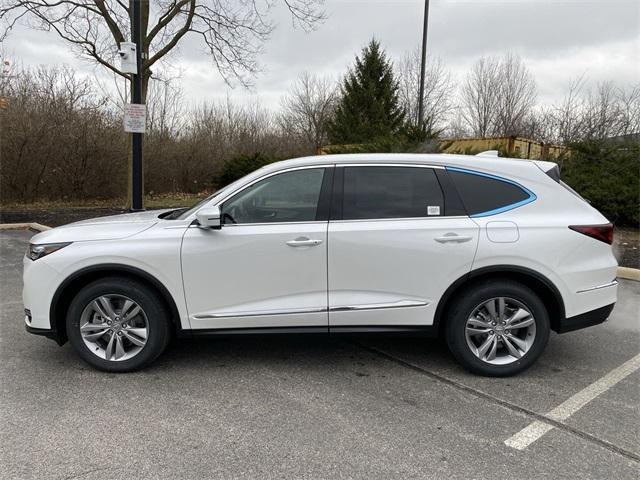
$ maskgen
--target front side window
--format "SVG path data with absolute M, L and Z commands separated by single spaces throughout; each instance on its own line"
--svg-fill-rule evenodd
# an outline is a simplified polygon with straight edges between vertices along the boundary
M 444 205 L 443 194 L 433 169 L 429 168 L 393 166 L 344 167 L 344 188 L 342 214 L 343 220 L 362 219 L 408 218 L 438 216 L 444 215 Z
M 536 196 L 513 182 L 493 176 L 476 172 L 448 168 L 449 175 L 457 189 L 465 208 L 470 216 L 488 216 L 512 209 L 535 200 Z
M 304 222 L 315 221 L 324 174 L 324 168 L 314 168 L 290 171 L 271 176 L 246 188 L 223 204 L 221 210 L 224 224 L 270 223 L 281 222 Z

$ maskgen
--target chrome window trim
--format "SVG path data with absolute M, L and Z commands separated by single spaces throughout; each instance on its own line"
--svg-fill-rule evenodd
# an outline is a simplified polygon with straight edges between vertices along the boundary
M 324 168 L 365 167 L 369 166 L 378 167 L 403 167 L 426 168 L 446 170 L 446 166 L 442 165 L 436 165 L 404 162 L 398 163 L 381 163 L 371 162 L 341 163 L 329 162 L 309 165 L 290 167 L 268 173 L 259 177 L 222 197 L 213 203 L 204 205 L 200 208 L 206 208 L 210 206 L 220 206 L 229 199 L 258 182 L 275 175 L 292 171 L 319 168 Z M 257 223 L 235 224 L 223 224 L 222 227 L 237 226 L 257 226 L 272 225 L 295 224 L 309 224 L 335 222 L 335 223 L 354 222 L 376 221 L 429 219 L 438 218 L 470 218 L 467 216 L 443 216 L 394 218 L 383 218 L 340 220 L 316 221 L 292 222 L 271 222 Z M 194 219 L 197 212 L 194 212 L 193 217 Z
M 583 293 L 592 291 L 600 289 L 614 286 L 618 285 L 618 281 L 616 280 L 611 281 L 613 282 L 608 282 L 608 283 L 588 288 L 580 290 L 579 290 L 575 293 Z
M 440 216 L 432 215 L 434 216 L 418 217 L 406 217 L 398 218 L 394 217 L 390 218 L 382 218 L 360 219 L 336 220 L 329 220 L 330 223 L 347 223 L 356 222 L 358 223 L 367 222 L 398 221 L 405 221 L 426 220 L 449 219 L 463 219 L 470 218 L 467 216 L 450 216 L 438 215 Z
M 257 226 L 282 225 L 301 225 L 310 224 L 308 225 L 317 224 L 328 224 L 328 219 L 323 221 L 311 221 L 289 222 L 273 222 L 255 223 L 233 224 L 225 224 L 221 225 L 222 228 L 226 228 L 231 227 L 236 228 L 240 227 Z M 189 225 L 190 228 L 201 228 L 197 225 Z
M 424 164 L 414 163 L 400 162 L 402 163 L 346 163 L 336 164 L 336 168 L 345 167 L 407 167 L 422 168 L 441 169 L 445 169 L 445 166 Z

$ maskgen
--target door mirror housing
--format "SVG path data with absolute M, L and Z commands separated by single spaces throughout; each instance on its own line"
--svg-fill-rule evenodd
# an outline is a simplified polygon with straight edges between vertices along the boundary
M 222 225 L 221 216 L 221 211 L 219 206 L 212 206 L 206 208 L 200 209 L 196 214 L 196 218 L 200 226 L 206 228 L 220 229 Z

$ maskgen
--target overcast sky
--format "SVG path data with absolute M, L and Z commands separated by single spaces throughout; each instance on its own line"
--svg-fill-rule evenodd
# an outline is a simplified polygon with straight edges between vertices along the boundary
M 540 103 L 549 103 L 561 98 L 571 80 L 583 75 L 592 81 L 611 80 L 623 85 L 640 82 L 640 0 L 431 0 L 428 46 L 429 55 L 439 56 L 460 80 L 473 62 L 482 55 L 495 55 L 510 51 L 521 55 L 537 80 Z M 339 78 L 352 62 L 355 54 L 375 35 L 392 59 L 400 59 L 404 53 L 420 45 L 424 0 L 326 0 L 325 9 L 328 16 L 326 22 L 310 33 L 292 27 L 287 9 L 276 5 L 272 13 L 276 28 L 259 59 L 262 70 L 254 80 L 254 89 L 247 90 L 240 86 L 229 88 L 217 73 L 210 60 L 193 40 L 185 42 L 173 61 L 182 72 L 182 83 L 187 101 L 193 102 L 230 96 L 245 101 L 259 100 L 264 106 L 275 106 L 292 81 L 303 71 Z M 103 75 L 102 71 L 76 58 L 55 34 L 35 31 L 19 25 L 4 43 L 3 51 L 25 66 L 68 64 L 87 75 Z

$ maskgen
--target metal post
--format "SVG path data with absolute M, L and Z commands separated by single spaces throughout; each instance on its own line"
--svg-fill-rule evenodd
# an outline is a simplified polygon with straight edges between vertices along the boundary
M 424 123 L 424 101 L 425 75 L 426 58 L 427 38 L 428 20 L 429 4 L 429 0 L 425 0 L 423 35 L 422 42 L 421 63 L 420 78 L 418 102 L 418 126 L 422 127 Z
M 131 211 L 137 211 L 144 210 L 143 197 L 143 176 L 142 153 L 142 145 L 143 141 L 141 133 L 132 133 L 132 184 Z M 137 104 L 142 104 L 142 78 L 143 74 L 141 56 L 142 51 L 141 30 L 141 0 L 133 0 L 132 31 L 132 37 L 131 41 L 137 44 L 136 52 L 137 74 L 132 74 L 132 103 Z

